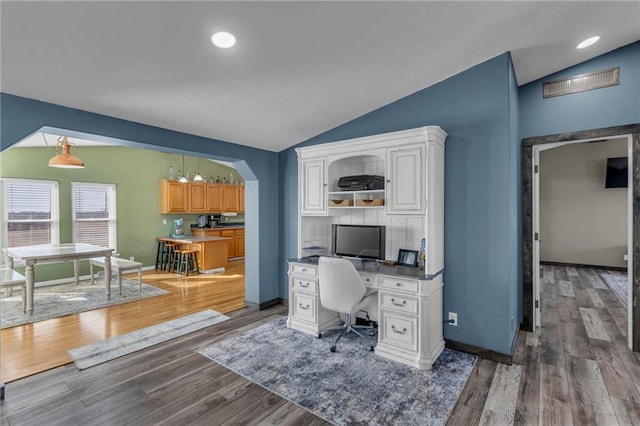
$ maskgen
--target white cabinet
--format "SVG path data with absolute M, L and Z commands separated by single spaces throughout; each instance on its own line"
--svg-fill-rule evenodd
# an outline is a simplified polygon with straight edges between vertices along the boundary
M 429 369 L 444 348 L 442 314 L 442 273 L 430 280 L 419 278 L 385 274 L 396 269 L 388 267 L 385 273 L 358 270 L 363 283 L 369 288 L 378 290 L 378 305 L 367 309 L 373 319 L 378 319 L 378 343 L 375 349 L 376 354 L 421 369 Z M 289 314 L 287 322 L 288 327 L 318 336 L 321 331 L 338 324 L 339 320 L 337 313 L 325 310 L 320 303 L 318 275 L 318 267 L 312 261 L 297 260 L 289 262 Z
M 339 318 L 337 313 L 325 310 L 320 304 L 318 289 L 318 266 L 305 263 L 289 263 L 289 313 L 287 323 L 288 327 L 312 334 L 317 336 L 321 330 L 339 323 Z
M 387 149 L 387 175 L 386 182 L 387 214 L 424 214 L 424 151 L 424 143 Z
M 301 199 L 300 214 L 305 215 L 327 215 L 327 196 L 325 170 L 326 164 L 324 159 L 315 159 L 313 160 L 304 160 L 300 162 L 299 176 L 301 177 L 299 182 Z

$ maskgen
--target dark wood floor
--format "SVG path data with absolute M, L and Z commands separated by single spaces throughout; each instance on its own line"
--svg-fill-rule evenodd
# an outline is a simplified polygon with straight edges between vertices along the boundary
M 498 364 L 487 360 L 479 360 L 449 420 L 449 425 L 557 424 L 640 425 L 640 357 L 626 347 L 626 309 L 604 283 L 595 270 L 545 266 L 542 303 L 543 313 L 542 328 L 536 333 L 519 333 L 513 365 Z M 246 309 L 231 314 L 231 320 L 125 357 L 82 371 L 70 364 L 7 384 L 7 398 L 1 405 L 0 425 L 82 425 L 105 424 L 121 425 L 240 424 L 325 424 L 321 419 L 195 353 L 198 349 L 286 314 L 284 306 L 276 306 L 262 311 Z

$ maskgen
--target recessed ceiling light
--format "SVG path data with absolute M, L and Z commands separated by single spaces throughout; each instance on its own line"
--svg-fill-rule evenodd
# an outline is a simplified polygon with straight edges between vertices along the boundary
M 600 38 L 600 36 L 595 36 L 587 39 L 578 44 L 576 48 L 578 49 L 582 49 L 592 45 L 597 42 Z
M 235 37 L 231 33 L 225 32 L 217 32 L 211 36 L 211 42 L 216 46 L 222 48 L 229 48 L 234 46 L 236 42 Z

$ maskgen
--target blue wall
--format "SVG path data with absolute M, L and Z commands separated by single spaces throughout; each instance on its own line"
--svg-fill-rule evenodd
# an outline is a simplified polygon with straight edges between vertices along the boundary
M 521 134 L 522 138 L 631 124 L 640 122 L 640 42 L 636 42 L 578 65 L 522 86 L 519 92 L 520 100 Z M 596 72 L 620 66 L 620 85 L 563 96 L 542 99 L 542 83 L 586 73 Z
M 278 238 L 278 157 L 276 153 L 205 138 L 123 120 L 2 93 L 0 97 L 1 113 L 0 146 L 2 151 L 40 129 L 65 129 L 63 134 L 91 139 L 112 141 L 135 147 L 163 150 L 169 152 L 191 154 L 204 154 L 211 158 L 222 159 L 229 161 L 245 160 L 237 162 L 239 170 L 246 182 L 246 210 L 252 213 L 245 215 L 247 248 L 246 258 L 247 290 L 246 298 L 251 302 L 260 303 L 279 297 L 279 256 L 277 244 Z
M 311 145 L 428 125 L 438 125 L 448 133 L 445 158 L 445 261 L 444 312 L 453 311 L 458 313 L 459 327 L 445 326 L 445 338 L 509 354 L 517 326 L 519 301 L 517 297 L 521 279 L 518 273 L 520 252 L 517 235 L 520 228 L 517 161 L 520 141 L 514 137 L 517 133 L 517 104 L 517 96 L 509 54 L 503 54 L 435 85 L 365 115 L 299 145 Z M 281 209 L 281 241 L 284 259 L 297 255 L 297 159 L 293 148 L 279 153 Z M 281 265 L 281 296 L 288 297 L 284 261 Z

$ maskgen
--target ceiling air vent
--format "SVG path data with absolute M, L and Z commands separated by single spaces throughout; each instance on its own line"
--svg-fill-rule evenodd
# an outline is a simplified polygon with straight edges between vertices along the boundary
M 597 72 L 575 76 L 568 79 L 548 82 L 543 84 L 543 97 L 546 98 L 565 95 L 575 93 L 612 86 L 618 85 L 620 76 L 619 67 L 617 67 Z

